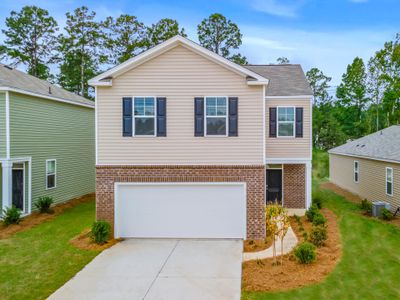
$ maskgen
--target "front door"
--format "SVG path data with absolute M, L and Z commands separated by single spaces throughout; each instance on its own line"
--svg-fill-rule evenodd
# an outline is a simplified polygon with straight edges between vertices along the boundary
M 13 169 L 12 172 L 12 204 L 16 207 L 22 211 L 24 210 L 24 181 L 23 177 L 24 173 L 23 169 Z
M 267 169 L 266 174 L 266 185 L 267 183 L 266 190 L 267 198 L 266 200 L 267 204 L 276 203 L 281 204 L 282 198 L 282 170 L 280 169 Z

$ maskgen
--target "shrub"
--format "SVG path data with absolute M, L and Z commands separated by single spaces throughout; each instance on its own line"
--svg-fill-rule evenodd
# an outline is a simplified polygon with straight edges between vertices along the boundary
M 308 233 L 304 231 L 302 234 L 304 242 L 305 241 L 309 240 L 308 239 Z
M 322 207 L 322 199 L 321 195 L 317 193 L 316 196 L 315 194 L 312 200 L 312 204 L 316 206 L 319 209 L 323 208 Z
M 322 213 L 318 212 L 316 215 L 315 213 L 312 223 L 314 226 L 325 225 L 326 223 L 326 219 Z
M 316 257 L 316 253 L 314 245 L 308 242 L 303 242 L 297 246 L 294 250 L 294 254 L 299 263 L 304 264 L 309 264 L 315 261 Z
M 392 220 L 393 216 L 393 215 L 390 210 L 386 209 L 387 208 L 382 208 L 381 213 L 381 218 L 384 220 L 388 220 L 386 221 Z
M 91 233 L 91 237 L 93 241 L 100 245 L 105 243 L 108 241 L 111 231 L 111 226 L 108 222 L 104 221 L 97 221 L 93 223 Z
M 314 217 L 318 212 L 319 214 L 319 210 L 318 207 L 314 204 L 312 204 L 310 208 L 306 211 L 306 215 L 307 219 L 311 222 L 313 221 Z
M 300 225 L 301 223 L 301 219 L 298 215 L 294 214 L 294 216 L 293 216 L 296 222 L 296 223 Z
M 21 220 L 21 210 L 17 208 L 13 205 L 13 206 L 7 208 L 3 210 L 3 221 L 5 225 L 16 224 L 18 224 Z
M 49 213 L 50 211 L 50 207 L 53 203 L 54 201 L 52 197 L 46 196 L 42 196 L 41 198 L 40 196 L 35 204 L 35 206 L 39 211 L 41 213 Z
M 372 212 L 372 203 L 366 199 L 362 200 L 360 205 L 361 209 L 362 209 L 367 212 L 370 213 Z
M 313 226 L 311 230 L 309 239 L 311 243 L 318 247 L 322 246 L 323 245 L 327 239 L 327 230 L 326 226 L 320 226 Z

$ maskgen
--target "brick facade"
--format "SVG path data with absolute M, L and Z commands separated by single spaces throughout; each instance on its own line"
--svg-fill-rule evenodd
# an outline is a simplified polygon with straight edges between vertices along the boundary
M 264 200 L 265 194 L 265 168 L 262 164 L 261 166 L 96 166 L 96 215 L 97 219 L 106 220 L 114 225 L 114 183 L 117 182 L 246 182 L 247 188 L 247 239 L 261 239 L 265 237 L 265 217 L 264 210 L 265 204 Z
M 306 168 L 304 164 L 285 164 L 283 168 L 283 203 L 285 207 L 290 208 L 306 208 Z

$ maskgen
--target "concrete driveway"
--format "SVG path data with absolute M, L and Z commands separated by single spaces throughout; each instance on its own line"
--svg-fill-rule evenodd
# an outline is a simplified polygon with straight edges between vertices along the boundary
M 49 299 L 139 299 L 158 300 L 169 299 L 173 300 L 186 299 L 197 300 L 214 299 L 225 300 L 240 299 L 241 282 L 242 240 L 163 239 L 128 239 L 103 252 L 98 256 L 73 278 L 53 294 Z

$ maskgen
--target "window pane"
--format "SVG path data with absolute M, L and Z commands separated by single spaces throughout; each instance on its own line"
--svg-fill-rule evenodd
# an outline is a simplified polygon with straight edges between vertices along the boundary
M 280 123 L 278 127 L 278 135 L 281 136 L 293 136 L 294 132 L 294 127 L 293 123 Z
M 283 106 L 282 108 L 278 108 L 278 121 L 294 121 L 294 108 L 292 107 L 284 108 Z
M 145 99 L 145 115 L 149 115 L 153 116 L 154 114 L 154 109 L 155 103 L 154 98 L 150 97 Z
M 144 107 L 145 103 L 144 98 L 135 98 L 134 103 L 134 114 L 137 115 L 144 115 Z
M 358 173 L 354 173 L 354 181 L 357 182 L 358 182 Z
M 47 178 L 47 188 L 51 188 L 55 187 L 55 175 L 48 175 Z
M 388 182 L 387 183 L 386 187 L 387 189 L 387 194 L 391 195 L 392 193 L 392 183 Z
M 55 173 L 55 161 L 47 161 L 47 174 Z
M 211 116 L 215 116 L 216 114 L 216 98 L 206 98 L 206 115 Z
M 225 116 L 226 114 L 226 98 L 222 98 L 224 97 L 220 98 L 217 98 L 217 115 L 220 116 Z
M 392 181 L 392 169 L 387 169 L 387 181 L 393 182 Z
M 224 118 L 207 118 L 207 135 L 226 135 L 226 119 Z
M 135 118 L 135 135 L 154 135 L 154 118 Z

